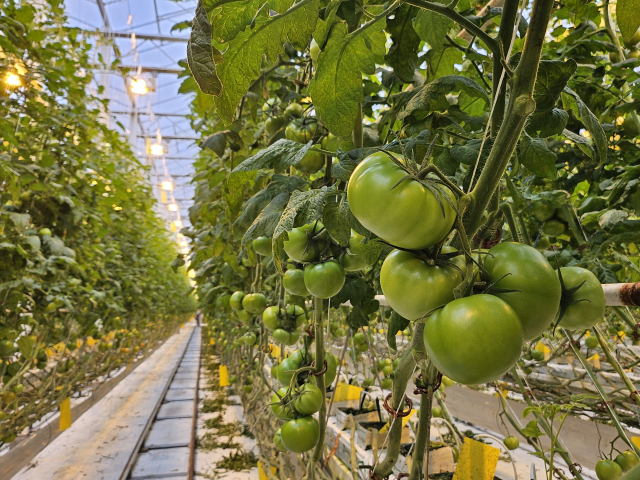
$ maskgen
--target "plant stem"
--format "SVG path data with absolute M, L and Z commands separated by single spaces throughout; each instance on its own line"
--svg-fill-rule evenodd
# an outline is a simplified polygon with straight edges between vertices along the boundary
M 629 439 L 621 424 L 614 407 L 610 403 L 608 397 L 593 371 L 580 350 L 579 346 L 575 345 L 572 338 L 567 330 L 563 328 L 563 332 L 570 342 L 575 355 L 583 366 L 603 401 L 609 414 L 611 420 L 618 433 L 619 437 L 638 455 L 640 456 L 640 449 L 632 442 Z
M 409 480 L 423 480 L 422 472 L 425 456 L 427 468 L 428 471 L 429 459 L 430 435 L 433 400 L 434 391 L 433 390 L 433 385 L 428 384 L 428 393 L 421 395 L 420 412 L 418 427 L 416 434 L 416 441 Z
M 633 329 L 634 328 L 636 323 L 631 317 L 628 313 L 628 312 L 623 309 L 623 307 L 615 306 L 613 307 L 612 307 L 615 312 L 627 325 L 629 327 Z
M 322 404 L 319 411 L 319 418 L 320 436 L 315 448 L 310 458 L 307 470 L 307 479 L 312 480 L 315 478 L 315 471 L 320 468 L 319 461 L 323 453 L 325 441 L 326 419 L 326 396 L 324 395 L 325 389 L 325 374 L 316 376 L 316 385 L 323 393 L 323 397 Z M 325 355 L 324 344 L 323 315 L 323 303 L 322 299 L 313 297 L 313 314 L 315 326 L 315 344 L 316 348 L 315 371 L 320 373 L 324 368 Z
M 511 207 L 508 203 L 502 203 L 499 208 L 503 213 L 506 219 L 510 229 L 512 236 L 513 241 L 518 242 L 522 241 L 521 240 L 519 235 L 519 231 L 516 224 Z

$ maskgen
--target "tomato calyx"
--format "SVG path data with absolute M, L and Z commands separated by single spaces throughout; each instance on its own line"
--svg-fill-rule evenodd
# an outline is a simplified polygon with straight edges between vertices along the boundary
M 554 325 L 553 332 L 554 334 L 557 327 L 563 318 L 569 306 L 583 301 L 592 302 L 587 298 L 576 298 L 576 295 L 580 289 L 586 282 L 586 280 L 571 288 L 566 288 L 562 275 L 561 270 L 556 259 L 558 275 L 561 287 L 561 298 L 558 319 Z

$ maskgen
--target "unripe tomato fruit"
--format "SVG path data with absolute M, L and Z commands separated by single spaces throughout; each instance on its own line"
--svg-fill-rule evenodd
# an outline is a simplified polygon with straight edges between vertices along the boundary
M 303 453 L 312 449 L 318 442 L 320 435 L 320 430 L 317 420 L 311 416 L 307 416 L 296 419 L 290 420 L 281 427 L 281 437 L 283 445 L 290 451 L 297 453 Z
M 388 378 L 386 378 L 382 380 L 380 384 L 383 389 L 388 390 L 392 388 L 393 384 L 393 383 L 392 379 Z
M 283 443 L 282 444 L 281 433 L 281 429 L 278 429 L 275 433 L 273 442 L 276 448 L 281 451 L 287 451 L 287 450 Z
M 454 300 L 453 290 L 461 283 L 463 277 L 456 268 L 448 266 L 444 267 L 428 265 L 425 261 L 409 252 L 401 250 L 393 250 L 384 261 L 380 273 L 380 284 L 385 297 L 392 308 L 403 317 L 409 320 L 419 319 L 435 308 Z M 467 271 L 463 255 L 449 260 L 463 271 Z
M 243 385 L 242 390 L 245 392 L 243 393 L 250 394 L 253 390 L 253 385 Z
M 583 282 L 586 282 L 574 293 L 574 299 L 586 299 L 589 301 L 581 301 L 568 306 L 562 319 L 559 325 L 568 329 L 586 329 L 592 327 L 603 319 L 605 311 L 606 303 L 602 287 L 596 276 L 590 271 L 586 269 L 578 267 L 564 267 L 560 269 L 566 289 L 570 289 L 579 285 Z
M 273 331 L 272 335 L 275 341 L 279 343 L 288 343 L 289 339 L 289 333 L 286 331 L 282 329 L 278 328 Z
M 313 139 L 316 134 L 318 128 L 317 119 L 308 117 L 301 119 L 295 119 L 289 124 L 285 130 L 285 135 L 286 139 L 306 144 Z
M 536 219 L 540 222 L 544 222 L 550 219 L 555 215 L 556 207 L 548 203 L 544 202 L 538 202 L 533 204 L 531 208 L 531 212 Z
M 266 308 L 262 314 L 262 320 L 266 328 L 273 331 L 282 327 L 279 317 L 280 311 L 280 307 L 276 306 L 271 306 Z
M 52 234 L 51 230 L 48 228 L 41 228 L 38 233 L 40 236 L 44 236 L 46 235 L 51 236 Z
M 296 169 L 302 172 L 310 175 L 315 173 L 319 171 L 325 164 L 325 158 L 322 153 L 312 152 L 308 152 L 299 162 L 294 165 Z
M 266 297 L 260 293 L 253 293 L 245 296 L 242 302 L 242 305 L 245 310 L 251 313 L 258 314 L 262 313 L 265 310 L 267 303 Z
M 544 221 L 542 228 L 543 233 L 548 236 L 552 237 L 556 237 L 561 235 L 565 232 L 566 226 L 562 221 L 554 219 Z
M 271 397 L 271 403 L 270 407 L 272 412 L 276 418 L 283 420 L 289 420 L 294 417 L 294 413 L 292 407 L 290 403 L 285 405 L 281 403 L 281 397 L 284 397 L 288 389 L 288 385 L 278 390 L 279 397 L 275 392 Z
M 236 313 L 239 319 L 244 323 L 248 323 L 252 320 L 253 316 L 248 312 L 244 310 L 237 310 Z
M 304 274 L 303 270 L 297 269 L 291 269 L 286 271 L 283 277 L 283 285 L 285 290 L 292 295 L 303 296 L 308 296 L 311 295 L 304 284 Z
M 440 185 L 439 189 L 443 192 L 440 196 L 441 205 L 433 192 L 414 179 L 407 179 L 395 187 L 396 183 L 406 176 L 406 172 L 392 161 L 386 153 L 377 152 L 364 159 L 356 168 L 350 178 L 347 191 L 347 197 L 351 211 L 363 226 L 387 242 L 398 247 L 410 249 L 420 249 L 432 247 L 448 234 L 455 220 L 455 211 L 445 197 L 457 204 L 454 195 L 448 188 Z M 401 155 L 393 154 L 399 161 L 405 161 Z
M 295 305 L 288 305 L 285 310 L 288 316 L 295 319 L 296 327 L 300 327 L 300 326 L 304 325 L 307 319 L 306 315 L 304 311 L 301 306 Z
M 326 246 L 326 233 L 321 234 L 321 237 L 317 240 L 310 239 L 319 233 L 323 228 L 322 222 L 315 222 L 297 228 L 293 228 L 288 234 L 289 239 L 284 241 L 284 250 L 290 258 L 297 262 L 310 262 L 315 260 Z
M 255 252 L 261 255 L 266 256 L 272 256 L 272 239 L 267 237 L 262 236 L 252 241 L 252 245 Z
M 283 127 L 285 120 L 283 116 L 276 116 L 268 118 L 265 122 L 265 130 L 267 134 L 271 137 L 276 133 Z
M 455 385 L 455 381 L 452 380 L 448 377 L 444 375 L 443 374 L 442 380 L 442 384 L 446 387 L 452 386 Z
M 486 383 L 497 379 L 514 366 L 519 359 L 523 344 L 522 327 L 516 313 L 507 303 L 492 295 L 480 294 L 454 300 L 428 318 L 425 323 L 424 340 L 427 353 L 440 372 L 457 382 L 468 385 Z
M 438 418 L 442 418 L 443 414 L 441 407 L 437 406 L 434 406 L 432 409 L 432 417 Z
M 622 475 L 622 470 L 620 466 L 615 462 L 611 460 L 607 459 L 605 460 L 601 460 L 597 463 L 595 468 L 597 476 L 599 480 L 615 480 L 619 479 Z
M 544 359 L 544 353 L 536 349 L 535 349 L 531 351 L 531 356 L 533 360 L 538 361 L 543 361 Z
M 245 296 L 244 292 L 240 291 L 235 291 L 231 296 L 229 300 L 229 304 L 231 308 L 237 311 L 241 310 L 244 308 L 242 306 L 242 302 Z
M 328 261 L 320 264 L 312 264 L 307 266 L 304 271 L 304 277 L 305 285 L 310 293 L 316 297 L 324 299 L 333 297 L 341 290 L 345 282 L 345 272 L 341 265 L 336 261 Z
M 290 346 L 295 345 L 298 341 L 300 336 L 299 332 L 295 331 L 288 333 L 288 340 L 284 342 L 286 346 Z
M 594 335 L 587 337 L 584 342 L 585 346 L 589 349 L 593 349 L 598 347 L 599 343 L 598 339 Z
M 620 454 L 616 457 L 615 461 L 621 468 L 623 472 L 627 472 L 640 463 L 640 459 L 638 457 L 634 452 L 630 451 L 625 451 Z
M 340 261 L 345 271 L 351 272 L 352 271 L 358 271 L 365 268 L 369 265 L 362 254 L 362 242 L 365 238 L 363 236 L 357 233 L 352 230 L 349 242 L 349 250 L 352 255 L 346 253 L 341 257 Z
M 285 112 L 285 117 L 294 117 L 298 118 L 301 117 L 304 111 L 303 107 L 298 103 L 292 103 L 286 107 Z
M 555 319 L 559 308 L 561 293 L 560 283 L 557 274 L 543 255 L 535 249 L 527 245 L 513 242 L 503 242 L 490 249 L 489 254 L 484 257 L 484 265 L 491 278 L 497 288 L 516 290 L 508 293 L 494 293 L 497 297 L 509 304 L 515 311 L 521 322 L 525 341 L 531 340 L 544 332 Z
M 512 450 L 514 450 L 518 448 L 520 443 L 518 438 L 514 436 L 510 436 L 505 438 L 503 442 L 507 449 Z
M 293 402 L 293 407 L 300 415 L 310 415 L 318 411 L 322 404 L 324 396 L 322 391 L 315 385 L 308 383 L 305 384 L 294 393 L 295 400 Z
M 366 341 L 366 339 L 363 333 L 359 332 L 355 334 L 354 333 L 353 340 L 354 344 L 357 345 L 364 344 Z

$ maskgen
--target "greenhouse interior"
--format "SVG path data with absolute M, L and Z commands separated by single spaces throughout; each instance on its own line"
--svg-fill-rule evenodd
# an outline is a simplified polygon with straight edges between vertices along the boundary
M 0 46 L 0 480 L 640 480 L 640 0 L 0 0 Z

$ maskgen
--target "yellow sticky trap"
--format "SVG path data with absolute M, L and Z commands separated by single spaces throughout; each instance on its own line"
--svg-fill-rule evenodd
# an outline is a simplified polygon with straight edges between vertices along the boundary
M 83 344 L 82 340 L 78 339 L 76 341 L 76 348 L 81 348 Z
M 412 409 L 409 415 L 405 417 L 402 417 L 402 427 L 404 428 L 406 425 L 408 421 L 416 412 L 416 410 Z M 379 432 L 382 433 L 387 431 L 389 427 L 389 423 L 387 423 L 381 428 Z
M 258 466 L 259 480 L 268 480 L 269 477 L 266 475 L 262 462 L 258 461 L 257 464 Z M 276 468 L 271 466 L 271 473 L 274 474 L 276 473 Z
M 212 338 L 210 338 L 210 345 L 215 345 L 215 340 Z
M 363 389 L 359 387 L 353 385 L 349 385 L 344 383 L 338 383 L 336 390 L 334 394 L 334 402 L 346 401 L 351 400 L 359 400 L 361 393 Z
M 624 340 L 624 339 L 626 335 L 624 331 L 619 331 L 618 334 L 617 334 L 620 340 Z
M 639 448 L 640 448 L 640 437 L 632 437 L 631 440 L 634 445 Z
M 279 357 L 281 353 L 281 349 L 278 346 L 270 344 L 269 346 L 270 352 L 270 356 L 271 354 L 272 358 L 277 358 Z
M 61 353 L 65 351 L 66 345 L 62 342 L 59 343 L 53 346 L 54 349 L 59 353 Z
M 600 358 L 598 353 L 595 353 L 595 354 L 588 358 L 587 361 L 591 366 L 595 368 L 600 369 Z
M 551 350 L 545 345 L 540 341 L 536 345 L 535 349 L 543 353 L 544 355 L 545 360 L 547 360 L 550 356 Z
M 60 405 L 59 431 L 63 431 L 67 429 L 71 426 L 72 422 L 71 413 L 70 399 L 68 396 Z
M 45 350 L 46 353 L 48 357 L 54 356 L 55 354 L 55 353 L 52 349 L 47 347 Z
M 86 342 L 87 346 L 91 347 L 97 343 L 97 342 L 93 337 L 89 336 L 88 338 L 87 336 Z
M 184 325 L 186 324 L 182 323 L 181 326 L 181 328 L 184 328 Z
M 466 437 L 464 443 L 461 449 L 456 469 L 452 480 L 493 480 L 500 453 L 500 449 Z
M 219 386 L 221 387 L 225 387 L 230 385 L 229 380 L 227 367 L 224 365 L 220 365 L 219 368 Z

